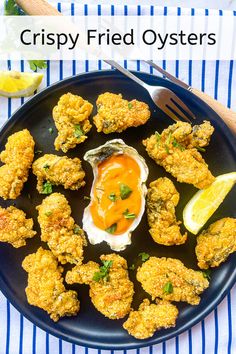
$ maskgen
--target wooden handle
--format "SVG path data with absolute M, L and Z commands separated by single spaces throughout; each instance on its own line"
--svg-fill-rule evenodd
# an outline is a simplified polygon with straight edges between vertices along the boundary
M 62 14 L 58 11 L 52 6 L 47 2 L 44 0 L 16 0 L 17 4 L 29 15 L 38 16 L 57 16 Z
M 210 106 L 222 119 L 228 126 L 235 135 L 236 135 L 236 112 L 235 112 L 230 109 L 229 109 L 219 102 L 214 99 L 210 96 L 194 88 L 191 88 L 191 92 L 198 96 L 200 98 Z

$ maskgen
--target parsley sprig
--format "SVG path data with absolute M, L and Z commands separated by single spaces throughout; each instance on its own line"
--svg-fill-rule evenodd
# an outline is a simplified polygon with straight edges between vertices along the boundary
M 103 265 L 104 266 L 100 266 L 99 271 L 100 272 L 95 272 L 93 278 L 94 281 L 99 282 L 101 280 L 105 281 L 105 282 L 109 281 L 109 272 L 111 267 L 113 263 L 113 261 L 109 260 L 104 260 L 106 261 L 102 261 Z
M 142 262 L 143 262 L 147 261 L 150 257 L 150 255 L 144 252 L 141 252 L 141 254 L 140 252 L 138 256 L 141 258 Z

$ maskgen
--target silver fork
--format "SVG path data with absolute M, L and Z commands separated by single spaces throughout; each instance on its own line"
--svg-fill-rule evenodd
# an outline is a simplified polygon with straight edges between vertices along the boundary
M 190 119 L 195 119 L 194 114 L 190 110 L 170 89 L 160 86 L 152 86 L 147 84 L 141 80 L 129 71 L 121 66 L 116 62 L 112 60 L 104 60 L 105 62 L 114 67 L 119 71 L 140 85 L 148 91 L 153 101 L 156 105 L 158 107 L 168 115 L 172 120 L 176 121 L 183 120 L 187 121 L 191 123 Z

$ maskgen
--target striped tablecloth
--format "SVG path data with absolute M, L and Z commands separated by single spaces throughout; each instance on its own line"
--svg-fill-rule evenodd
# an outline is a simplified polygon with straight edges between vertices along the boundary
M 188 331 L 173 339 L 161 344 L 151 347 L 126 351 L 130 354 L 132 353 L 179 354 L 227 354 L 236 354 L 236 285 L 217 308 L 206 318 Z M 0 354 L 69 354 L 80 353 L 97 354 L 106 352 L 73 345 L 52 336 L 39 329 L 21 315 L 7 300 L 0 292 Z M 170 72 L 191 85 L 208 93 L 229 107 L 236 109 L 236 71 L 233 61 L 228 62 L 216 61 L 212 62 L 202 61 L 195 62 L 191 61 L 165 61 L 157 63 Z M 163 14 L 167 15 L 188 13 L 194 16 L 197 13 L 204 13 L 210 17 L 213 12 L 224 16 L 224 11 L 188 9 L 146 6 L 83 6 L 73 3 L 69 3 L 64 0 L 62 3 L 52 3 L 65 14 L 78 15 L 111 14 Z M 101 70 L 109 67 L 101 61 L 82 61 L 62 62 L 49 62 L 42 87 L 45 87 L 68 76 L 83 72 L 97 69 Z M 22 99 L 9 100 L 0 97 L 0 127 L 25 100 Z M 22 71 L 29 69 L 27 62 L 0 62 L 0 70 L 11 69 Z M 129 68 L 153 73 L 153 69 L 139 61 L 128 62 L 124 61 L 123 65 Z M 0 8 L 0 14 L 4 9 Z

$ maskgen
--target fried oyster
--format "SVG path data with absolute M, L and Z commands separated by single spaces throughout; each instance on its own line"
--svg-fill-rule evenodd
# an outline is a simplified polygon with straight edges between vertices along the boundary
M 161 298 L 170 301 L 183 301 L 193 305 L 199 304 L 200 300 L 199 294 L 200 294 L 209 286 L 209 282 L 204 276 L 202 272 L 186 268 L 180 260 L 162 257 L 163 258 L 151 257 L 142 266 L 138 268 L 137 275 L 137 279 L 141 284 L 145 291 L 152 296 L 152 299 Z
M 130 127 L 137 127 L 146 123 L 150 117 L 150 111 L 148 106 L 146 103 L 135 100 L 129 101 L 123 99 L 121 94 L 115 94 L 107 92 L 100 95 L 96 101 L 98 113 L 94 116 L 93 120 L 98 132 L 102 132 L 106 134 L 116 132 L 120 133 Z
M 195 250 L 198 261 L 199 268 L 203 269 L 207 269 L 210 267 L 216 267 L 226 260 L 230 254 L 236 251 L 236 219 L 232 218 L 223 218 L 210 225 L 208 229 L 203 231 L 197 238 L 197 245 Z
M 179 201 L 179 194 L 171 180 L 165 177 L 164 178 L 160 178 L 150 183 L 147 195 L 147 212 L 148 222 L 150 229 L 149 231 L 154 241 L 160 244 L 168 246 L 175 245 L 179 245 L 185 243 L 187 236 L 187 232 L 183 235 L 181 234 L 179 226 L 180 222 L 177 222 L 175 214 L 175 208 Z
M 157 302 L 157 304 L 150 304 L 150 301 L 148 299 L 144 299 L 137 311 L 131 311 L 127 320 L 123 323 L 123 328 L 127 330 L 129 334 L 138 339 L 144 339 L 152 337 L 154 333 L 162 328 L 166 329 L 175 326 L 177 315 L 178 317 L 178 311 L 177 307 L 169 302 L 164 300 Z
M 51 319 L 56 322 L 60 317 L 67 316 L 73 316 L 78 313 L 80 306 L 79 300 L 77 298 L 77 292 L 70 290 L 66 290 L 64 285 L 62 276 L 63 268 L 59 266 L 56 259 L 51 252 L 40 247 L 37 252 L 29 255 L 23 260 L 22 266 L 27 273 L 28 271 L 28 284 L 26 291 L 27 299 L 30 305 L 33 305 L 43 309 L 49 314 Z
M 155 134 L 143 141 L 143 143 L 150 157 L 155 160 L 156 163 L 164 167 L 166 171 L 173 175 L 180 182 L 192 184 L 197 188 L 202 189 L 206 188 L 212 184 L 215 178 L 208 169 L 208 166 L 202 157 L 199 151 L 205 150 L 202 148 L 209 144 L 210 138 L 214 130 L 214 129 L 209 122 L 205 121 L 204 123 L 198 126 L 192 126 L 188 123 L 182 122 L 178 122 L 170 126 L 160 134 L 156 132 Z
M 86 264 L 78 265 L 66 274 L 66 282 L 69 284 L 77 283 L 82 284 L 86 284 L 90 286 L 90 293 L 91 300 L 96 309 L 105 316 L 111 319 L 118 319 L 122 318 L 130 312 L 134 292 L 133 288 L 133 284 L 129 279 L 126 260 L 122 257 L 116 254 L 111 254 L 107 255 L 102 255 L 100 258 L 104 265 L 101 268 L 96 262 L 90 261 Z
M 31 238 L 37 233 L 33 229 L 33 219 L 26 219 L 26 214 L 21 210 L 13 206 L 6 208 L 7 209 L 0 207 L 0 242 L 6 242 L 11 243 L 13 247 L 18 248 L 26 245 L 26 239 Z
M 58 135 L 55 140 L 54 145 L 56 150 L 61 150 L 65 153 L 70 149 L 74 148 L 78 144 L 84 142 L 87 138 L 86 133 L 88 133 L 92 127 L 90 123 L 89 118 L 93 109 L 93 105 L 86 100 L 79 96 L 68 93 L 61 96 L 57 104 L 53 110 L 53 117 L 56 126 L 58 130 Z
M 86 241 L 83 230 L 77 225 L 76 225 L 74 220 L 71 216 L 71 209 L 66 198 L 61 193 L 54 193 L 42 200 L 42 204 L 37 207 L 39 213 L 38 220 L 41 230 L 41 238 L 45 243 L 46 241 L 54 256 L 63 264 L 67 263 L 78 264 L 82 263 L 83 257 L 83 248 L 86 244 Z
M 85 185 L 84 176 L 85 178 L 85 173 L 82 168 L 81 164 L 81 160 L 78 158 L 69 158 L 66 156 L 59 156 L 51 154 L 46 154 L 39 158 L 34 162 L 32 167 L 33 171 L 37 178 L 37 189 L 40 193 L 44 194 L 44 189 L 45 184 L 50 183 L 53 185 L 63 185 L 64 189 L 77 190 Z
M 0 153 L 0 161 L 5 164 L 0 167 L 0 196 L 4 199 L 16 199 L 20 194 L 23 188 L 24 183 L 26 182 L 28 178 L 29 170 L 32 164 L 34 156 L 34 146 L 35 144 L 33 138 L 28 130 L 25 129 L 11 135 L 8 139 L 5 148 L 5 150 Z

